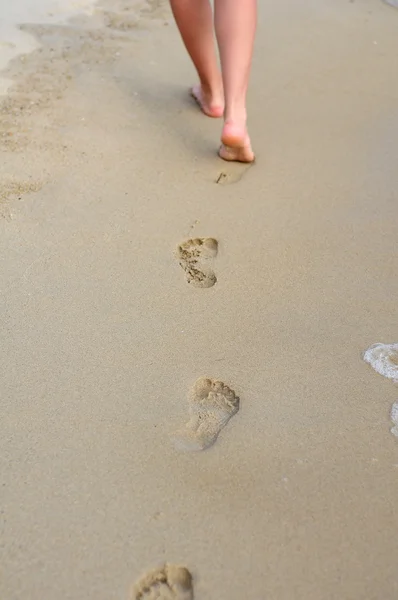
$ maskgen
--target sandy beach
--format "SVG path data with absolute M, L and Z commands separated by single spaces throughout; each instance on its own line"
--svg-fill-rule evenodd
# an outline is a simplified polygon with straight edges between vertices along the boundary
M 249 98 L 249 124 L 257 162 L 252 166 L 229 164 L 216 157 L 221 121 L 204 118 L 187 92 L 195 77 L 165 0 L 101 0 L 97 2 L 46 2 L 39 11 L 16 10 L 12 19 L 5 2 L 0 4 L 1 23 L 0 172 L 1 389 L 0 598 L 6 600 L 131 600 L 131 585 L 149 570 L 167 563 L 186 566 L 193 577 L 194 600 L 396 600 L 398 596 L 398 440 L 391 432 L 390 409 L 398 399 L 398 384 L 375 372 L 361 356 L 372 343 L 397 344 L 398 136 L 398 10 L 379 0 L 262 0 Z M 234 390 L 240 404 L 212 446 L 197 453 L 177 448 L 169 437 L 189 420 L 189 392 L 198 378 L 217 378 Z M 193 286 L 180 266 L 177 246 L 191 238 L 216 240 L 208 264 L 217 282 L 206 287 Z M 174 598 L 155 592 L 142 600 Z

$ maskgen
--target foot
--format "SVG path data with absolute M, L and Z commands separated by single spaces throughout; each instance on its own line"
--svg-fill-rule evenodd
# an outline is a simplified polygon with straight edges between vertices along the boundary
M 250 139 L 245 125 L 240 125 L 230 121 L 226 121 L 223 128 L 221 139 L 222 144 L 219 151 L 219 156 L 226 161 L 233 161 L 249 163 L 254 161 L 255 157 L 251 147 Z
M 219 118 L 223 116 L 224 110 L 224 101 L 222 93 L 217 93 L 217 94 L 210 90 L 206 90 L 200 83 L 191 89 L 191 94 L 198 104 L 203 113 L 208 116 L 214 118 Z

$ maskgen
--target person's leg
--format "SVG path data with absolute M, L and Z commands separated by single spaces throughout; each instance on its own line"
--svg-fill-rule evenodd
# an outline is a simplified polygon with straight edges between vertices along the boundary
M 225 121 L 221 141 L 220 156 L 227 160 L 234 160 L 246 162 L 252 162 L 254 158 L 246 125 L 246 96 L 250 72 L 257 17 L 257 0 L 215 0 L 215 28 L 221 61 L 225 101 Z
M 192 94 L 198 102 L 205 114 L 212 117 L 222 117 L 224 110 L 224 101 L 221 75 L 218 67 L 216 55 L 213 24 L 213 14 L 209 0 L 170 0 L 172 11 L 184 43 L 198 73 L 200 84 L 192 88 Z

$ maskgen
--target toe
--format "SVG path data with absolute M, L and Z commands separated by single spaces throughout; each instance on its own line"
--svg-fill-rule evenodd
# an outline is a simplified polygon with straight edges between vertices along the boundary
M 201 398 L 206 398 L 211 390 L 212 388 L 212 382 L 210 379 L 204 378 L 199 378 L 195 383 L 193 387 L 193 392 L 198 396 Z
M 212 386 L 212 390 L 217 394 L 222 394 L 224 390 L 224 384 L 220 381 L 215 381 Z

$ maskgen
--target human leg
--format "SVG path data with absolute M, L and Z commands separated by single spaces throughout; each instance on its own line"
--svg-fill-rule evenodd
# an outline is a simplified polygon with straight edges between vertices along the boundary
M 209 0 L 170 0 L 172 10 L 183 41 L 198 73 L 200 83 L 192 88 L 192 94 L 205 114 L 212 117 L 222 117 L 224 110 L 224 101 L 221 75 L 218 67 L 215 47 L 213 23 L 213 14 Z
M 221 140 L 220 156 L 226 160 L 249 162 L 253 161 L 254 157 L 246 124 L 247 117 L 246 106 L 246 97 L 250 72 L 256 26 L 257 12 L 257 0 L 215 0 L 215 30 L 220 54 L 225 102 L 224 125 Z

